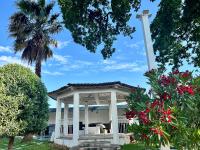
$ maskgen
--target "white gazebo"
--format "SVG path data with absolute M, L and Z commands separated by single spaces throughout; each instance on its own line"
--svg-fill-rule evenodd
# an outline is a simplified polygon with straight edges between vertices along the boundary
M 108 83 L 88 84 L 69 84 L 57 90 L 50 92 L 49 95 L 52 98 L 57 101 L 56 114 L 55 131 L 54 142 L 58 144 L 65 145 L 69 147 L 76 146 L 86 141 L 90 142 L 95 141 L 106 141 L 112 144 L 117 144 L 121 145 L 124 144 L 129 143 L 130 139 L 130 135 L 126 133 L 119 133 L 119 123 L 123 123 L 127 124 L 128 120 L 126 119 L 124 114 L 120 116 L 118 114 L 118 106 L 121 104 L 125 105 L 126 99 L 126 95 L 127 97 L 132 89 L 133 91 L 136 87 L 131 86 L 120 82 L 106 82 Z M 108 114 L 103 115 L 96 119 L 101 121 L 101 117 L 105 118 L 103 123 L 110 123 L 110 131 L 100 132 L 100 126 L 90 127 L 89 124 L 94 123 L 92 117 L 88 117 L 91 113 L 87 109 L 94 105 L 97 106 L 105 106 L 109 109 Z M 81 132 L 80 127 L 80 119 L 79 121 L 81 115 L 84 115 L 84 128 Z M 71 119 L 69 116 L 69 105 L 74 108 L 71 115 Z M 79 108 L 85 108 L 84 114 L 80 114 Z M 64 103 L 64 112 L 61 116 L 61 111 L 62 103 Z M 69 133 L 69 125 L 73 126 L 72 127 L 72 131 L 73 132 Z

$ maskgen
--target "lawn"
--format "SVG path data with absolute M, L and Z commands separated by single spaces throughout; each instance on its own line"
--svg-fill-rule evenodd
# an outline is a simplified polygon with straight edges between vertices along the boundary
M 68 149 L 60 148 L 59 148 L 51 143 L 46 141 L 42 141 L 34 140 L 30 142 L 25 143 L 21 143 L 21 140 L 16 138 L 15 137 L 14 150 L 66 150 Z M 0 140 L 0 150 L 7 150 L 7 148 L 8 140 L 5 138 L 1 139 Z
M 155 148 L 145 148 L 145 146 L 144 145 L 139 143 L 140 144 L 127 144 L 122 146 L 121 150 L 147 150 L 145 149 L 152 150 L 158 150 Z
M 67 148 L 59 147 L 47 141 L 42 141 L 34 140 L 30 142 L 24 143 L 22 143 L 20 139 L 16 138 L 15 137 L 14 150 L 68 150 Z M 146 150 L 146 149 L 143 144 L 125 144 L 127 145 L 123 145 L 121 150 Z M 0 150 L 7 150 L 8 139 L 4 138 L 2 139 L 0 139 Z M 150 149 L 149 147 L 149 150 L 158 150 L 155 148 Z

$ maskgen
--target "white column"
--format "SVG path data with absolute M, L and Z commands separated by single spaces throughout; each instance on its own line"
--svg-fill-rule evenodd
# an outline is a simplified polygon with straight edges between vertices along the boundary
M 109 117 L 110 129 L 110 133 L 112 133 L 112 112 L 111 103 L 109 106 Z
M 118 129 L 119 131 L 118 126 L 118 119 L 117 106 L 117 102 L 116 91 L 112 91 L 111 94 L 111 107 L 112 117 L 111 115 L 112 119 L 112 126 L 113 140 L 113 144 L 119 144 L 119 140 Z
M 59 138 L 60 137 L 60 133 L 61 121 L 61 101 L 58 97 L 57 101 L 56 114 L 55 132 L 55 138 Z
M 85 104 L 85 134 L 88 134 L 88 126 L 89 122 L 88 115 L 88 104 Z
M 63 124 L 64 128 L 64 136 L 67 136 L 68 134 L 68 105 L 66 102 L 64 105 L 64 120 Z
M 142 22 L 143 31 L 145 44 L 146 52 L 147 56 L 148 68 L 149 70 L 154 69 L 156 69 L 157 68 L 155 62 L 155 56 L 153 50 L 153 44 L 152 42 L 150 29 L 149 25 L 149 21 L 148 19 L 151 15 L 149 14 L 149 10 L 144 10 L 142 14 L 141 15 L 137 15 L 136 18 L 139 18 Z
M 154 69 L 156 69 L 157 68 L 155 62 L 155 56 L 153 50 L 153 42 L 152 42 L 150 29 L 149 22 L 148 18 L 152 15 L 149 14 L 149 10 L 144 10 L 142 14 L 136 16 L 136 18 L 139 18 L 142 22 L 143 31 L 145 43 L 146 52 L 147 54 L 148 68 L 149 70 Z M 161 149 L 162 150 L 169 150 L 170 148 L 170 146 L 163 146 L 162 144 Z
M 73 143 L 74 145 L 78 145 L 79 133 L 79 93 L 74 93 L 74 98 L 73 96 L 74 101 L 73 112 Z
M 167 145 L 163 146 L 165 145 L 161 145 L 161 146 L 160 150 L 170 150 L 170 145 L 169 144 Z

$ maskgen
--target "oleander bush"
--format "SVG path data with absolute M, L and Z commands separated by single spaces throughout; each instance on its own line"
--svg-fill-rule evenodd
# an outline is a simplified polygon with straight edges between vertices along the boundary
M 128 109 L 126 113 L 126 117 L 130 120 L 137 119 L 139 123 L 133 123 L 129 125 L 129 131 L 133 132 L 135 140 L 143 142 L 147 146 L 153 146 L 170 145 L 175 147 L 178 149 L 198 149 L 200 146 L 200 94 L 200 78 L 196 76 L 195 78 L 190 71 L 180 72 L 176 70 L 165 75 L 163 68 L 158 70 L 152 70 L 144 74 L 148 79 L 148 84 L 152 87 L 148 94 L 142 89 L 139 88 L 131 92 L 127 99 L 128 105 Z

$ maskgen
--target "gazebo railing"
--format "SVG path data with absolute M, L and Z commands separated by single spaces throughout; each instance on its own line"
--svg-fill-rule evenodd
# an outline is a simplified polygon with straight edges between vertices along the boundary
M 118 123 L 119 133 L 127 133 L 128 131 L 128 123 L 129 123 L 128 119 L 124 116 L 118 116 Z
M 129 120 L 124 117 L 126 116 L 118 116 L 118 123 L 119 133 L 127 133 L 128 131 L 128 126 Z M 70 118 L 68 120 L 68 132 L 69 134 L 73 134 L 73 120 L 74 119 Z M 60 131 L 62 135 L 64 131 L 64 119 L 61 119 L 61 124 Z

